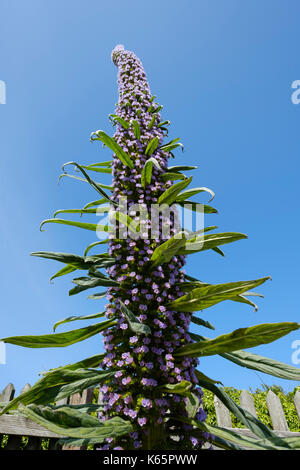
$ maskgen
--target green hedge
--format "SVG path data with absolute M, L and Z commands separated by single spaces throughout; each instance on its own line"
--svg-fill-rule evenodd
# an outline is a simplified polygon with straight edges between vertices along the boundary
M 266 386 L 261 389 L 257 389 L 254 391 L 250 390 L 249 393 L 253 396 L 258 418 L 269 427 L 272 428 L 272 424 L 266 402 L 266 396 L 270 388 L 275 394 L 279 396 L 287 421 L 290 431 L 300 432 L 300 422 L 294 405 L 293 398 L 299 386 L 292 391 L 287 393 L 279 386 L 274 385 L 270 387 Z M 214 397 L 213 393 L 207 390 L 204 390 L 203 405 L 208 416 L 207 421 L 210 424 L 217 425 L 214 403 Z M 229 396 L 238 404 L 240 404 L 239 398 L 242 391 L 232 387 L 224 387 L 224 389 Z M 233 427 L 244 427 L 232 413 L 231 416 Z

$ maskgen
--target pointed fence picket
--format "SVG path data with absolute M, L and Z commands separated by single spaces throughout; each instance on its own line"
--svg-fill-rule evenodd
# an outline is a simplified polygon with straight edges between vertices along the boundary
M 41 449 L 43 439 L 49 439 L 48 450 L 60 449 L 63 450 L 83 450 L 87 447 L 58 447 L 57 443 L 63 436 L 50 431 L 29 419 L 16 414 L 5 414 L 0 417 L 0 451 L 3 436 L 8 436 L 4 450 L 16 450 L 20 448 L 24 448 L 24 450 L 37 450 Z M 279 397 L 271 390 L 269 390 L 266 400 L 267 405 L 273 425 L 273 429 L 277 435 L 284 437 L 300 437 L 300 432 L 290 432 L 288 426 L 286 419 Z M 230 412 L 222 402 L 215 395 L 214 400 L 217 422 L 219 426 L 229 429 L 233 429 Z M 76 405 L 81 404 L 88 404 L 92 403 L 94 392 L 94 387 L 83 391 L 82 394 L 77 393 L 56 403 L 57 405 L 70 404 Z M 253 398 L 248 391 L 243 390 L 240 396 L 240 402 L 241 406 L 257 418 L 257 413 L 255 407 Z M 14 385 L 10 383 L 5 388 L 0 395 L 0 403 L 11 401 L 15 395 L 15 389 Z M 294 398 L 295 411 L 300 421 L 300 391 L 297 391 Z M 242 428 L 234 428 L 235 431 L 245 435 L 255 437 L 248 429 Z M 28 383 L 22 389 L 21 393 L 26 391 L 31 387 Z M 98 403 L 101 403 L 101 393 L 99 393 Z M 23 437 L 28 437 L 27 443 L 24 443 Z

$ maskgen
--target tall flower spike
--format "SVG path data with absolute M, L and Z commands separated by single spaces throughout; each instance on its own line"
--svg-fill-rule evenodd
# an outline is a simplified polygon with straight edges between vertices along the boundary
M 106 270 L 111 278 L 120 282 L 122 289 L 110 288 L 110 302 L 108 309 L 118 321 L 117 325 L 110 330 L 105 342 L 107 353 L 102 365 L 103 368 L 116 369 L 115 379 L 102 389 L 106 413 L 111 417 L 118 415 L 131 420 L 136 427 L 135 435 L 114 439 L 101 448 L 160 448 L 164 440 L 170 440 L 170 429 L 175 426 L 176 434 L 184 448 L 196 449 L 201 447 L 201 439 L 197 438 L 189 439 L 191 429 L 186 425 L 180 425 L 171 420 L 166 421 L 165 417 L 168 412 L 177 416 L 186 416 L 185 398 L 181 395 L 159 391 L 159 387 L 169 384 L 178 384 L 189 380 L 193 391 L 198 398 L 200 407 L 202 393 L 197 384 L 195 373 L 197 359 L 185 357 L 175 360 L 173 353 L 176 348 L 191 341 L 188 332 L 191 314 L 180 314 L 168 310 L 166 305 L 181 295 L 179 284 L 185 280 L 181 269 L 185 263 L 184 256 L 175 256 L 168 262 L 154 267 L 150 259 L 155 249 L 162 243 L 162 225 L 155 238 L 123 239 L 111 239 L 109 243 L 109 251 L 116 259 L 115 264 Z M 115 154 L 113 162 L 113 198 L 117 203 L 121 196 L 126 196 L 129 210 L 129 216 L 134 217 L 136 213 L 136 204 L 142 205 L 150 215 L 151 207 L 172 183 L 163 181 L 164 175 L 170 153 L 158 149 L 164 138 L 163 131 L 159 126 L 161 122 L 158 104 L 153 102 L 148 82 L 142 64 L 135 54 L 118 45 L 112 52 L 112 60 L 118 68 L 119 99 L 116 109 L 115 119 L 118 124 L 114 139 L 130 157 L 134 163 L 134 169 L 124 165 Z M 158 141 L 158 145 L 151 155 L 158 163 L 160 168 L 153 166 L 151 181 L 143 188 L 141 180 L 142 170 L 149 157 L 146 151 L 149 144 L 156 137 Z M 146 325 L 152 331 L 147 335 L 134 333 L 121 305 L 128 307 L 142 325 Z M 117 118 L 121 118 L 128 124 L 135 122 L 138 132 L 130 125 L 126 125 Z M 174 223 L 170 221 L 170 236 L 174 235 Z M 197 419 L 204 420 L 206 415 L 202 409 Z M 151 229 L 151 222 L 147 228 Z
M 119 45 L 112 51 L 112 59 L 118 68 L 119 98 L 115 113 L 109 116 L 117 128 L 113 139 L 102 131 L 93 132 L 90 140 L 100 140 L 115 153 L 113 160 L 81 167 L 76 161 L 65 164 L 75 166 L 103 199 L 87 203 L 83 209 L 61 210 L 41 224 L 58 223 L 95 231 L 101 229 L 109 234 L 109 239 L 92 243 L 84 250 L 84 255 L 39 251 L 33 255 L 62 262 L 64 266 L 51 279 L 79 270 L 87 270 L 88 276 L 73 279 L 75 286 L 69 292 L 70 296 L 100 285 L 108 290 L 88 297 L 98 299 L 106 295 L 109 302 L 105 312 L 76 317 L 72 316 L 56 322 L 53 329 L 68 322 L 106 317 L 102 322 L 62 333 L 36 336 L 15 336 L 1 339 L 6 343 L 33 348 L 64 347 L 103 332 L 105 352 L 67 366 L 48 371 L 29 391 L 20 395 L 0 411 L 0 416 L 21 402 L 22 412 L 31 419 L 53 430 L 53 422 L 57 430 L 77 445 L 96 444 L 102 449 L 121 449 L 176 450 L 200 449 L 207 440 L 222 448 L 237 449 L 237 444 L 262 449 L 300 448 L 300 444 L 281 438 L 236 403 L 210 379 L 196 369 L 199 356 L 217 354 L 236 364 L 282 378 L 299 381 L 300 369 L 242 350 L 273 341 L 300 327 L 297 322 L 266 323 L 236 330 L 209 340 L 189 331 L 190 322 L 203 327 L 215 329 L 210 323 L 190 314 L 228 300 L 257 307 L 247 296 L 259 295 L 251 291 L 269 278 L 209 285 L 187 275 L 182 270 L 187 254 L 211 249 L 222 255 L 218 246 L 245 238 L 244 234 L 234 232 L 200 235 L 217 227 L 207 227 L 195 232 L 183 231 L 172 205 L 185 205 L 186 199 L 204 191 L 214 195 L 207 187 L 185 190 L 191 180 L 180 172 L 196 168 L 184 165 L 167 167 L 173 149 L 181 145 L 177 139 L 163 145 L 164 134 L 169 121 L 161 121 L 159 111 L 163 108 L 154 102 L 141 62 L 136 56 Z M 202 405 L 201 386 L 213 392 L 226 406 L 260 441 L 255 444 L 252 438 L 208 424 Z M 98 417 L 105 425 L 90 415 L 87 428 L 86 415 L 71 407 L 58 419 L 60 411 L 46 405 L 100 383 L 103 405 Z M 86 223 L 55 218 L 58 213 L 96 213 L 95 205 L 111 203 L 113 226 Z M 96 183 L 86 171 L 112 173 L 113 187 Z M 109 241 L 108 253 L 87 256 L 89 250 Z M 212 207 L 200 205 L 207 213 L 217 212 Z M 199 205 L 192 201 L 188 209 L 198 211 Z M 113 191 L 110 197 L 103 188 Z M 184 237 L 174 236 L 179 230 Z M 108 276 L 102 274 L 101 269 L 106 269 Z

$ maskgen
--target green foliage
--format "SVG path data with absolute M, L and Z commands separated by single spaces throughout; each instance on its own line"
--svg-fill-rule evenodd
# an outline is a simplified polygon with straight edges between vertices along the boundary
M 280 386 L 275 385 L 270 387 L 265 387 L 265 391 L 259 388 L 254 391 L 250 390 L 250 394 L 252 395 L 257 413 L 258 419 L 272 430 L 272 422 L 269 413 L 266 401 L 266 397 L 269 389 L 271 389 L 280 399 L 290 431 L 295 432 L 300 432 L 300 422 L 293 402 L 293 398 L 296 392 L 296 388 L 291 392 L 286 393 Z M 204 393 L 203 400 L 203 407 L 207 414 L 207 423 L 216 426 L 217 424 L 216 414 L 214 404 L 214 395 L 210 390 L 203 389 Z M 224 387 L 223 389 L 239 406 L 240 402 L 240 397 L 241 391 L 233 387 Z M 231 412 L 232 428 L 241 428 L 245 427 Z

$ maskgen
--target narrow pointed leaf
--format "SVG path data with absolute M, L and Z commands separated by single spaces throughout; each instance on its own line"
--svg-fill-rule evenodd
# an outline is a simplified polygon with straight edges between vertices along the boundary
M 197 317 L 193 316 L 192 315 L 191 320 L 192 322 L 198 325 L 203 326 L 210 329 L 215 330 L 215 327 L 211 324 L 209 322 Z
M 94 264 L 90 261 L 87 261 L 85 258 L 78 255 L 71 254 L 67 253 L 53 252 L 34 252 L 30 254 L 33 256 L 40 257 L 57 261 L 67 264 L 71 265 L 76 268 L 79 269 L 87 269 Z
M 141 133 L 140 126 L 138 122 L 139 121 L 133 120 L 132 119 L 130 123 L 133 128 L 135 137 L 136 139 L 140 139 Z
M 125 130 L 129 129 L 130 125 L 130 123 L 129 123 L 121 117 L 115 114 L 110 114 L 109 117 L 112 122 L 118 122 Z
M 185 200 L 193 196 L 202 192 L 206 192 L 210 194 L 211 196 L 211 200 L 210 198 L 209 203 L 215 196 L 214 192 L 210 189 L 205 187 L 201 187 L 199 188 L 192 188 L 185 191 L 184 191 L 177 196 L 176 201 L 176 202 L 180 202 Z
M 124 303 L 120 301 L 121 310 L 128 322 L 130 329 L 134 332 L 138 334 L 144 334 L 146 335 L 151 334 L 151 330 L 148 326 L 144 324 L 139 322 L 139 321 L 130 309 L 126 307 Z
M 112 170 L 111 168 L 101 167 L 93 165 L 86 166 L 82 165 L 81 167 L 86 170 L 91 171 L 97 172 L 99 173 L 112 174 Z
M 5 414 L 8 410 L 13 409 L 20 403 L 24 405 L 35 404 L 48 404 L 62 399 L 75 393 L 81 392 L 87 388 L 94 386 L 106 380 L 114 377 L 115 372 L 109 371 L 101 371 L 93 369 L 86 369 L 80 368 L 76 370 L 62 368 L 49 372 L 27 391 L 22 393 L 13 400 L 2 410 L 0 414 Z
M 110 218 L 123 224 L 130 230 L 128 231 L 132 231 L 135 233 L 140 231 L 140 227 L 138 222 L 135 221 L 128 215 L 119 211 L 112 211 L 111 209 L 110 214 Z
M 153 138 L 148 144 L 145 151 L 145 155 L 147 155 L 151 156 L 154 151 L 155 151 L 158 146 L 159 142 L 159 138 L 157 136 Z
M 89 299 L 98 300 L 105 297 L 107 293 L 106 291 L 104 292 L 102 292 L 94 294 L 88 296 Z
M 193 170 L 199 168 L 196 166 L 190 166 L 182 165 L 178 166 L 179 165 L 175 166 L 171 166 L 167 168 L 167 171 L 170 172 L 177 172 Z
M 75 330 L 68 331 L 63 333 L 58 333 L 46 335 L 32 336 L 17 336 L 9 337 L 1 339 L 3 342 L 20 346 L 32 348 L 62 347 L 65 347 L 84 340 L 89 338 L 89 337 L 93 336 L 115 324 L 115 322 L 108 319 L 107 321 L 83 328 Z
M 83 214 L 94 214 L 105 213 L 109 212 L 110 208 L 109 206 L 104 206 L 106 207 L 101 207 L 85 209 L 72 209 L 58 210 L 54 213 L 53 218 L 55 218 L 58 214 L 65 213 L 77 213 L 82 215 Z
M 59 321 L 55 323 L 53 327 L 53 331 L 55 332 L 58 326 L 69 322 L 81 320 L 86 320 L 100 318 L 105 316 L 105 312 L 101 312 L 99 313 L 81 316 L 71 316 Z
M 53 369 L 49 371 L 43 372 L 42 375 L 52 374 L 55 371 L 68 369 L 69 370 L 85 369 L 90 368 L 97 368 L 103 360 L 105 356 L 105 354 L 97 354 L 79 361 L 75 363 L 69 364 Z
M 75 271 L 77 268 L 69 264 L 67 265 L 61 269 L 50 278 L 50 282 L 51 281 L 56 278 L 70 273 Z
M 93 201 L 87 204 L 83 207 L 83 209 L 87 209 L 91 207 L 98 206 L 102 204 L 103 204 L 107 203 L 107 199 L 105 198 L 101 198 L 103 199 Z
M 166 120 L 162 122 L 157 125 L 157 127 L 158 127 L 167 126 L 165 125 L 169 126 L 170 125 L 170 121 L 168 120 Z
M 99 162 L 88 165 L 90 167 L 106 167 L 110 168 L 113 162 L 113 160 L 108 160 L 110 161 Z
M 148 129 L 151 130 L 155 123 L 157 118 L 157 114 L 155 113 L 154 113 L 152 118 L 149 124 L 148 125 Z
M 190 394 L 190 390 L 192 386 L 192 383 L 186 380 L 182 380 L 182 381 L 176 384 L 167 384 L 157 387 L 160 392 L 176 394 L 186 396 Z
M 112 226 L 98 224 L 86 223 L 80 222 L 53 218 L 55 219 L 47 219 L 42 222 L 40 226 L 40 230 L 43 231 L 41 228 L 47 223 L 54 223 L 72 226 L 92 231 L 99 231 L 110 232 L 114 231 Z
M 211 206 L 205 204 L 194 202 L 187 200 L 185 200 L 177 202 L 177 199 L 176 202 L 177 203 L 186 210 L 191 210 L 195 212 L 208 214 L 213 213 L 217 214 L 218 213 L 217 209 L 216 209 Z
M 300 369 L 284 363 L 268 358 L 242 350 L 239 350 L 234 352 L 228 353 L 224 353 L 220 354 L 220 356 L 240 366 L 250 369 L 255 370 L 277 377 L 284 379 L 291 380 L 300 380 Z
M 174 184 L 169 188 L 160 196 L 158 200 L 158 204 L 167 204 L 169 205 L 173 203 L 180 192 L 189 185 L 192 180 L 192 176 L 183 181 Z
M 63 436 L 81 439 L 92 439 L 96 442 L 105 442 L 107 438 L 115 438 L 133 431 L 133 427 L 130 422 L 118 417 L 112 418 L 106 421 L 102 421 L 87 414 L 65 407 L 53 410 L 49 407 L 45 407 L 41 409 L 35 405 L 31 405 L 27 407 L 20 405 L 20 409 L 23 414 L 32 420 L 51 431 Z
M 278 436 L 264 424 L 249 412 L 237 404 L 235 402 L 224 390 L 218 387 L 212 383 L 205 380 L 197 370 L 195 372 L 199 382 L 198 384 L 202 387 L 206 389 L 211 391 L 214 395 L 218 397 L 223 404 L 233 413 L 236 418 L 244 424 L 246 428 L 250 429 L 254 434 L 261 438 L 270 440 L 271 439 L 277 439 Z M 283 441 L 280 437 L 279 439 L 283 445 Z
M 107 287 L 118 287 L 119 283 L 116 281 L 107 277 L 103 276 L 103 278 L 91 278 L 87 277 L 77 278 L 72 281 L 73 282 L 78 285 L 69 291 L 69 296 L 74 295 L 91 288 L 102 286 Z
M 109 241 L 109 239 L 104 240 L 95 242 L 94 242 L 89 245 L 88 246 L 85 250 L 84 252 L 84 256 L 86 256 L 90 250 L 96 246 L 108 243 Z
M 243 293 L 250 289 L 258 286 L 264 283 L 270 277 L 266 277 L 257 280 L 233 282 L 224 284 L 211 285 L 194 289 L 188 294 L 179 298 L 166 306 L 170 309 L 173 309 L 179 311 L 192 312 L 210 307 L 222 301 L 230 299 L 235 296 Z
M 94 182 L 82 167 L 77 163 L 73 161 L 72 161 L 65 163 L 63 166 L 63 170 L 64 172 L 64 167 L 68 165 L 72 165 L 80 171 L 85 176 L 86 180 L 98 193 L 102 195 L 102 197 L 111 203 L 115 205 L 116 203 L 111 199 L 110 198 L 102 188 L 105 185 L 101 185 L 98 183 Z
M 179 141 L 181 139 L 177 138 L 164 145 L 160 146 L 160 150 L 164 151 L 165 152 L 170 152 L 178 147 L 182 147 L 181 148 L 183 152 L 184 147 L 183 146 Z
M 170 172 L 165 172 L 165 173 L 161 175 L 161 177 L 164 182 L 169 181 L 183 180 L 187 178 L 186 175 L 183 174 L 179 172 L 175 173 L 177 172 L 172 173 Z
M 87 178 L 83 178 L 78 176 L 69 174 L 65 172 L 59 176 L 59 181 L 63 178 L 65 177 L 73 179 L 77 179 L 75 180 L 80 181 L 87 183 L 89 183 L 89 182 Z M 113 190 L 113 187 L 111 185 L 107 185 L 100 183 L 96 182 L 92 182 L 95 183 L 92 185 L 94 188 L 95 189 L 103 195 L 104 193 L 101 192 L 102 188 L 105 189 L 107 189 L 111 191 Z M 82 166 L 82 171 L 84 171 Z M 67 165 L 68 163 L 64 164 Z M 91 178 L 89 177 L 88 177 L 89 179 Z M 72 163 L 74 162 L 69 162 Z
M 187 242 L 184 248 L 182 248 L 179 254 L 185 255 L 207 250 L 212 249 L 221 245 L 234 242 L 240 240 L 248 238 L 245 234 L 232 232 L 227 233 L 223 233 L 203 235 Z
M 172 259 L 186 243 L 186 238 L 184 232 L 177 234 L 168 240 L 157 247 L 154 251 L 152 255 L 150 260 L 152 261 L 154 266 L 158 264 L 166 263 Z
M 129 166 L 128 167 L 133 169 L 134 165 L 130 157 L 119 145 L 116 141 L 101 130 L 96 131 L 91 134 L 91 139 L 92 141 L 97 140 L 99 140 L 103 142 L 106 146 L 112 150 L 125 166 Z
M 224 257 L 225 255 L 223 251 L 218 247 L 214 247 L 210 249 L 212 249 L 212 251 L 214 251 Z
M 261 324 L 250 327 L 238 329 L 228 334 L 225 334 L 211 340 L 205 340 L 194 343 L 188 344 L 180 348 L 176 351 L 175 356 L 185 356 L 194 357 L 214 355 L 239 350 L 243 348 L 249 348 L 258 346 L 262 344 L 267 344 L 276 340 L 295 330 L 299 329 L 300 325 L 294 322 L 283 322 L 279 323 L 273 323 Z
M 147 185 L 149 185 L 151 182 L 152 173 L 153 167 L 153 163 L 160 171 L 161 169 L 161 168 L 158 162 L 154 157 L 151 157 L 146 161 L 141 174 L 141 183 L 143 188 L 145 189 Z

